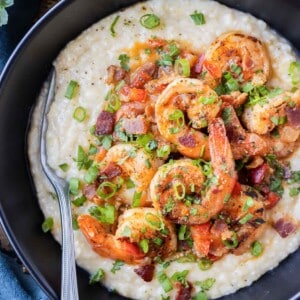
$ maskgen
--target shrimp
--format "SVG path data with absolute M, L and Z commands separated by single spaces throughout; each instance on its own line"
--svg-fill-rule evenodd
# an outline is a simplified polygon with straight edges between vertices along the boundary
M 236 66 L 241 67 L 242 81 L 243 82 L 251 81 L 253 85 L 258 86 L 263 85 L 268 80 L 270 73 L 270 64 L 267 51 L 262 42 L 255 37 L 234 31 L 232 32 L 226 33 L 218 37 L 208 49 L 205 55 L 205 59 L 203 63 L 204 69 L 208 71 L 208 75 L 214 79 L 221 79 L 223 72 L 232 70 Z
M 239 191 L 231 195 L 218 217 L 218 218 L 209 223 L 191 226 L 191 235 L 194 241 L 194 249 L 197 255 L 200 257 L 211 255 L 216 257 L 220 257 L 229 252 L 231 252 L 236 255 L 240 255 L 248 251 L 252 243 L 259 238 L 266 228 L 266 223 L 264 203 L 264 198 L 255 190 L 248 186 L 236 184 L 240 187 Z
M 102 162 L 102 170 L 111 163 L 116 164 L 121 170 L 121 174 L 122 178 L 130 178 L 136 188 L 127 189 L 124 185 L 120 188 L 116 194 L 116 198 L 120 198 L 121 202 L 124 202 L 128 204 L 132 204 L 133 193 L 140 194 L 140 205 L 142 206 L 150 204 L 147 193 L 148 188 L 153 177 L 158 167 L 162 164 L 162 160 L 159 159 L 146 152 L 142 149 L 136 147 L 130 144 L 117 144 L 108 150 L 107 154 Z
M 208 221 L 222 210 L 224 204 L 224 200 L 230 195 L 235 184 L 237 176 L 235 170 L 235 166 L 231 151 L 230 145 L 226 136 L 225 128 L 223 122 L 220 118 L 216 118 L 209 124 L 209 141 L 211 160 L 211 165 L 213 169 L 213 175 L 210 180 L 205 182 L 205 177 L 201 168 L 194 165 L 192 160 L 188 159 L 183 159 L 160 167 L 150 184 L 150 196 L 156 209 L 160 210 L 166 218 L 176 223 L 183 224 L 201 224 Z M 202 193 L 205 188 L 208 188 L 205 194 L 202 198 Z
M 223 103 L 223 107 L 222 116 L 224 120 L 227 134 L 230 144 L 232 148 L 233 155 L 235 159 L 241 159 L 245 157 L 260 155 L 264 155 L 264 154 L 268 153 L 268 145 L 264 138 L 254 133 L 250 133 L 245 130 L 242 126 L 239 120 L 233 107 L 227 103 Z
M 184 113 L 186 111 L 193 128 L 198 129 L 204 127 L 219 113 L 221 104 L 216 93 L 209 87 L 200 80 L 187 78 L 178 78 L 171 82 L 158 98 L 155 107 L 155 113 L 159 132 L 165 139 L 172 143 L 176 144 L 179 152 L 184 155 L 191 158 L 199 158 L 203 152 L 204 159 L 209 158 L 208 141 L 206 135 L 201 132 L 188 127 Z
M 118 259 L 130 264 L 140 264 L 145 263 L 158 255 L 162 257 L 167 257 L 177 250 L 177 240 L 173 225 L 161 217 L 155 209 L 151 208 L 134 208 L 126 211 L 119 217 L 117 230 L 114 234 L 108 231 L 106 226 L 90 215 L 82 215 L 78 217 L 78 224 L 81 231 L 96 253 L 103 257 L 107 257 L 113 259 Z

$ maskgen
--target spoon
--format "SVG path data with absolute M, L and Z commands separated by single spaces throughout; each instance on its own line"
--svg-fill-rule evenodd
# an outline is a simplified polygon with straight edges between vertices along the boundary
M 61 273 L 61 295 L 60 299 L 65 300 L 78 300 L 78 293 L 76 270 L 74 239 L 73 235 L 71 207 L 69 197 L 69 185 L 67 181 L 57 176 L 54 170 L 49 165 L 47 161 L 46 136 L 48 125 L 47 115 L 51 104 L 54 98 L 56 76 L 54 68 L 50 74 L 47 82 L 48 84 L 48 91 L 43 103 L 42 120 L 40 130 L 40 159 L 43 170 L 56 192 L 60 209 L 62 233 L 62 250 Z

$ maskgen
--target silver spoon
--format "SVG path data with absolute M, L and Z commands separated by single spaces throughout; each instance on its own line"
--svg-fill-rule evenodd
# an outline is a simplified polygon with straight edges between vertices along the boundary
M 56 77 L 55 70 L 52 70 L 49 76 L 48 85 L 48 93 L 43 102 L 42 119 L 40 130 L 40 159 L 43 171 L 56 191 L 60 208 L 62 233 L 62 250 L 61 273 L 61 295 L 60 299 L 65 300 L 78 300 L 78 292 L 76 271 L 74 239 L 73 235 L 71 207 L 69 197 L 69 185 L 67 181 L 57 176 L 54 170 L 48 165 L 47 161 L 46 138 L 46 134 L 48 126 L 47 114 L 48 114 L 50 106 L 54 98 Z

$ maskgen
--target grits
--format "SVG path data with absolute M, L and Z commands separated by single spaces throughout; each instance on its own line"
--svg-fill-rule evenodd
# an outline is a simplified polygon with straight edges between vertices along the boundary
M 83 180 L 84 172 L 78 170 L 73 160 L 78 144 L 87 149 L 89 145 L 89 130 L 95 123 L 104 98 L 109 89 L 105 82 L 107 66 L 118 63 L 118 56 L 133 45 L 136 40 L 145 41 L 153 35 L 166 39 L 188 41 L 191 48 L 203 52 L 220 34 L 234 30 L 238 30 L 258 38 L 266 45 L 270 58 L 272 73 L 268 84 L 288 90 L 292 88 L 288 70 L 289 64 L 297 59 L 290 45 L 267 26 L 264 22 L 244 13 L 226 7 L 214 1 L 202 0 L 154 0 L 138 4 L 108 17 L 96 23 L 67 45 L 54 62 L 57 75 L 57 83 L 55 100 L 49 114 L 49 127 L 47 135 L 48 155 L 48 162 L 56 170 L 58 175 L 67 179 L 75 177 Z M 173 262 L 165 271 L 169 277 L 176 271 L 189 270 L 188 281 L 193 282 L 213 278 L 217 281 L 207 293 L 210 299 L 232 293 L 241 288 L 249 285 L 265 273 L 278 265 L 280 261 L 299 248 L 300 242 L 300 230 L 283 239 L 270 225 L 260 239 L 265 250 L 261 256 L 253 257 L 249 252 L 239 256 L 228 254 L 214 263 L 209 270 L 201 271 L 196 263 L 183 263 Z M 145 283 L 134 271 L 135 266 L 125 265 L 115 275 L 110 271 L 114 261 L 108 258 L 101 258 L 93 251 L 80 230 L 74 230 L 77 263 L 92 274 L 101 268 L 105 271 L 105 277 L 102 282 L 108 288 L 116 291 L 122 295 L 136 299 L 159 299 L 166 294 L 155 276 L 150 283 Z M 54 218 L 54 226 L 51 233 L 60 242 L 60 223 L 58 203 L 51 198 L 51 187 L 43 173 L 38 158 L 38 130 L 41 116 L 40 103 L 38 103 L 32 121 L 29 139 L 29 153 L 32 173 L 34 178 L 40 206 L 45 216 Z M 289 213 L 295 220 L 300 221 L 300 198 L 289 196 L 288 189 L 285 189 L 283 198 L 278 205 L 269 211 L 269 223 Z M 155 29 L 149 30 L 140 25 L 139 18 L 146 13 L 154 13 L 160 17 L 161 25 Z M 73 100 L 65 99 L 64 94 L 70 80 L 74 80 L 80 83 L 79 92 Z M 73 110 L 79 106 L 85 107 L 88 117 L 83 123 L 76 122 L 73 118 Z M 189 15 L 197 10 L 205 14 L 206 24 L 201 26 L 195 26 Z M 300 150 L 291 159 L 292 170 L 300 170 Z M 110 26 L 117 15 L 121 16 L 115 27 L 116 37 L 110 35 Z M 87 213 L 89 204 L 73 209 L 78 214 Z M 57 166 L 66 162 L 70 167 L 65 173 Z M 167 294 L 172 298 L 175 294 L 175 289 Z M 156 265 L 156 272 L 162 266 Z

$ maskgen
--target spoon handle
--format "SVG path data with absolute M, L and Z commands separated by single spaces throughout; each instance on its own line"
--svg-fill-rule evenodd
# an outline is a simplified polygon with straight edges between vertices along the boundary
M 78 289 L 76 283 L 77 283 L 75 258 L 74 243 L 73 233 L 72 226 L 72 220 L 71 207 L 69 197 L 69 187 L 68 183 L 63 185 L 57 184 L 54 180 L 53 185 L 56 191 L 57 195 L 60 200 L 59 203 L 61 215 L 62 231 L 62 257 L 61 266 L 62 270 L 61 277 L 62 275 L 61 286 L 61 300 L 78 300 Z

